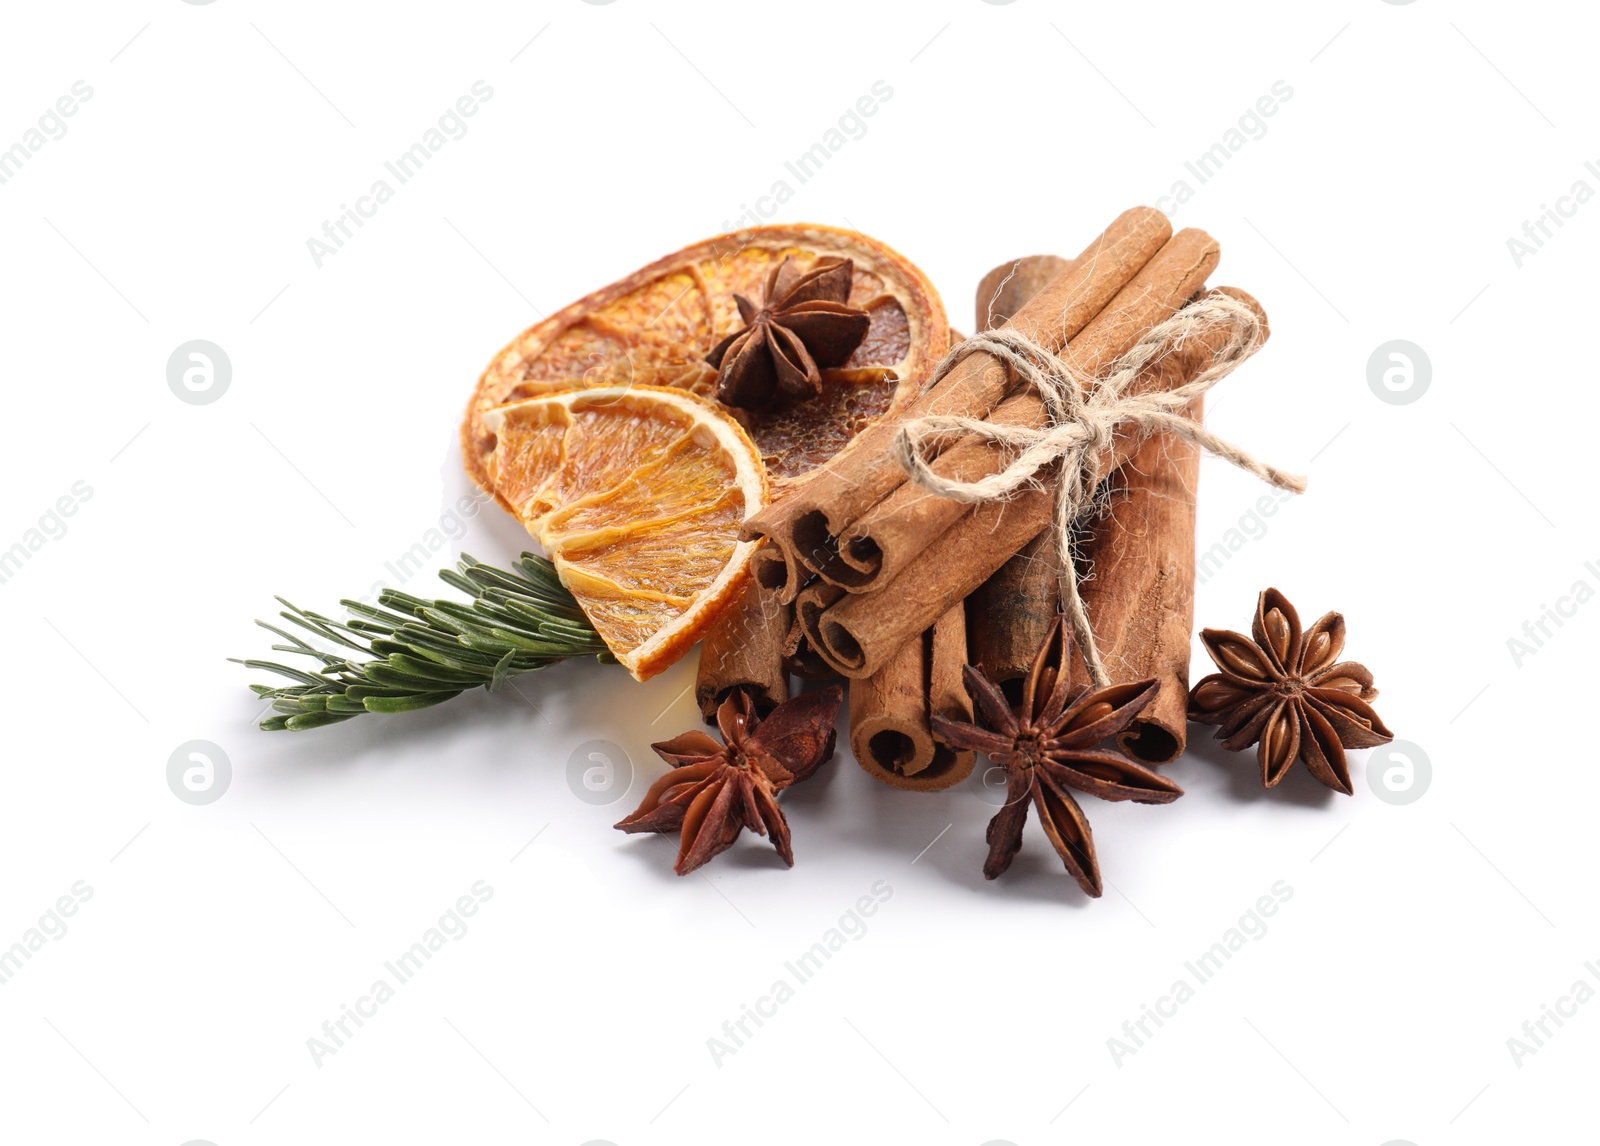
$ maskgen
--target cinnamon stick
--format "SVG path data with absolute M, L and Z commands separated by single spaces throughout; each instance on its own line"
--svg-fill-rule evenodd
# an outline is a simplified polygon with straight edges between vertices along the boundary
M 1082 331 L 1063 354 L 1064 361 L 1088 374 L 1093 375 L 1126 351 L 1146 329 L 1168 318 L 1200 288 L 1219 260 L 1219 245 L 1201 229 L 1185 229 L 1171 239 Z M 842 561 L 818 573 L 853 592 L 867 592 L 891 581 L 969 509 L 965 503 L 932 495 L 913 483 L 905 482 L 842 532 L 838 543 Z M 931 465 L 937 475 L 968 483 L 1002 469 L 1006 455 L 986 441 L 971 438 L 948 447 Z M 994 424 L 1041 427 L 1048 417 L 1043 397 L 1030 388 L 1004 399 L 986 419 Z
M 905 475 L 888 451 L 896 424 L 880 421 L 864 431 L 824 467 L 815 471 L 777 505 L 767 507 L 743 523 L 741 537 L 770 537 L 783 557 L 782 573 L 769 564 L 759 574 L 792 601 L 810 574 L 837 568 L 841 577 L 850 578 L 852 568 L 839 561 L 837 535 L 878 501 L 904 482 Z M 1170 223 L 1160 211 L 1141 207 L 1124 212 L 1059 275 L 1012 319 L 1013 326 L 1055 353 L 1090 322 L 1157 252 L 1171 235 Z M 908 409 L 906 416 L 947 415 L 984 418 L 999 403 L 1010 383 L 1003 364 L 987 353 L 968 356 Z
M 818 613 L 842 595 L 843 591 L 814 578 L 797 596 L 791 607 L 791 627 L 783 647 L 784 666 L 790 674 L 805 680 L 816 681 L 836 680 L 839 674 L 818 655 L 805 635 L 800 616 L 803 611 Z
M 1079 559 L 1080 591 L 1103 663 L 1113 682 L 1159 679 L 1160 691 L 1131 729 L 1117 737 L 1120 747 L 1147 763 L 1162 764 L 1177 759 L 1185 747 L 1188 669 L 1193 627 L 1195 495 L 1200 451 L 1190 443 L 1160 435 L 1148 439 L 1136 454 L 1109 479 L 1104 514 L 1081 525 Z M 1080 657 L 1073 659 L 1072 672 L 1074 688 L 1094 686 Z M 1190 417 L 1201 416 L 1199 401 L 1187 409 Z
M 1060 610 L 1058 557 L 1054 531 L 1045 528 L 977 589 L 967 600 L 970 661 L 1003 690 L 1014 706 L 1021 704 L 1021 685 Z
M 787 645 L 791 654 L 802 647 L 809 647 L 813 652 L 817 652 L 816 634 L 820 625 L 820 619 L 823 613 L 845 595 L 845 590 L 820 579 L 813 579 L 797 596 L 793 603 L 794 613 L 794 627 Z
M 862 769 L 879 781 L 905 790 L 936 791 L 952 787 L 971 775 L 976 755 L 969 750 L 956 750 L 935 739 L 929 728 L 933 714 L 960 721 L 972 721 L 971 702 L 963 684 L 961 670 L 968 657 L 964 607 L 959 603 L 946 612 L 930 629 L 909 641 L 874 676 L 853 682 L 850 689 L 850 736 L 853 752 Z
M 905 643 L 974 591 L 1009 559 L 1048 526 L 1052 492 L 1035 487 L 1008 500 L 979 503 L 944 534 L 938 545 L 926 550 L 888 585 L 867 593 L 845 593 L 834 606 L 800 617 L 808 638 L 821 657 L 844 676 L 857 680 L 875 674 Z
M 1192 646 L 1195 575 L 1195 519 L 1200 450 L 1190 442 L 1165 434 L 1151 436 L 1110 479 L 1102 513 L 1080 523 L 1080 590 L 1103 661 L 1114 682 L 1156 678 L 1161 684 L 1156 698 L 1117 740 L 1126 752 L 1149 764 L 1166 764 L 1181 756 L 1186 743 L 1189 658 Z M 1234 287 L 1216 288 L 1251 308 L 1262 321 L 1263 339 L 1269 335 L 1264 311 L 1251 295 Z M 1077 687 L 1092 685 L 1080 658 L 1071 667 Z M 1198 399 L 1185 412 L 1197 421 L 1204 415 Z
M 787 591 L 790 580 L 788 563 L 781 549 L 775 545 L 764 545 L 752 555 L 750 567 L 751 578 L 764 588 L 778 593 L 780 597 L 792 602 L 794 594 Z
M 1073 261 L 1054 255 L 1033 255 L 998 265 L 982 278 L 977 291 L 976 330 L 990 330 L 1005 325 L 1024 305 L 1042 290 Z
M 695 697 L 706 722 L 714 722 L 717 708 L 735 688 L 744 688 L 750 695 L 759 714 L 764 715 L 789 697 L 789 686 L 784 664 L 784 646 L 792 627 L 793 609 L 776 592 L 767 589 L 752 577 L 741 594 L 722 614 L 703 637 L 695 685 Z
M 1005 692 L 1014 707 L 1021 703 L 1020 687 L 1059 610 L 1059 582 L 1055 540 L 1052 531 L 1046 530 L 1010 559 L 966 600 L 970 661 Z M 979 329 L 991 329 L 1004 323 L 1068 262 L 1054 255 L 1033 255 L 994 267 L 979 283 L 975 310 Z
M 807 622 L 807 632 L 820 654 L 846 677 L 870 676 L 902 645 L 953 604 L 971 593 L 1050 523 L 1052 490 L 1033 487 L 1005 501 L 977 504 L 885 586 L 869 593 L 849 594 Z M 1166 354 L 1140 379 L 1140 387 L 1170 389 L 1199 373 L 1228 342 L 1233 332 L 1221 326 Z M 1121 437 L 1100 472 L 1113 468 L 1133 452 L 1134 441 Z

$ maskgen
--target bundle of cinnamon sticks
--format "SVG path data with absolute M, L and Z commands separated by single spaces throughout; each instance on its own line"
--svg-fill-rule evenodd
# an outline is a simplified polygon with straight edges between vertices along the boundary
M 973 757 L 936 741 L 930 718 L 971 719 L 960 671 L 969 662 L 1006 689 L 1023 677 L 1058 612 L 1061 562 L 1073 562 L 1101 656 L 1114 682 L 1156 678 L 1161 693 L 1119 741 L 1124 751 L 1147 763 L 1168 763 L 1183 753 L 1193 606 L 1197 446 L 1172 436 L 1120 434 L 1094 467 L 1103 478 L 1092 510 L 1078 521 L 1072 551 L 1063 552 L 1051 524 L 1052 491 L 1048 480 L 1001 500 L 971 503 L 934 494 L 911 481 L 889 449 L 901 421 L 874 423 L 823 468 L 744 524 L 746 538 L 764 538 L 745 596 L 716 625 L 703 644 L 696 695 L 707 718 L 734 688 L 747 689 L 761 709 L 788 697 L 790 676 L 850 678 L 851 747 L 864 770 L 883 782 L 915 791 L 948 788 L 972 773 Z M 1011 328 L 1063 361 L 1077 378 L 1095 379 L 1149 331 L 1201 294 L 1219 259 L 1219 245 L 1202 230 L 1173 231 L 1160 211 L 1139 207 L 1123 213 L 1075 258 L 1036 255 L 997 267 L 979 286 L 977 329 Z M 1042 395 L 1018 385 L 1002 359 L 980 347 L 943 374 L 902 416 L 978 418 L 998 426 L 1042 428 L 1050 418 Z M 1231 332 L 1217 329 L 1179 344 L 1140 372 L 1136 392 L 1170 391 L 1193 378 L 1219 355 Z M 1001 470 L 1006 452 L 976 435 L 943 443 L 931 467 L 940 477 L 969 483 Z M 1250 309 L 1266 329 L 1260 305 L 1243 290 L 1217 288 Z M 1186 412 L 1199 420 L 1198 400 Z

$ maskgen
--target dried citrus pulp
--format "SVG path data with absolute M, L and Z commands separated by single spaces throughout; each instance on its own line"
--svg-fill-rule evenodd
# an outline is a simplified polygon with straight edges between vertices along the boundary
M 461 429 L 464 463 L 471 477 L 528 526 L 613 652 L 637 679 L 647 678 L 686 652 L 742 586 L 753 546 L 736 538 L 742 520 L 838 453 L 867 425 L 910 404 L 950 343 L 943 303 L 922 272 L 893 250 L 858 232 L 812 225 L 761 227 L 696 243 L 591 294 L 524 331 L 495 357 L 478 383 Z M 788 280 L 835 259 L 851 262 L 847 303 L 870 316 L 865 334 L 843 362 L 820 369 L 820 392 L 809 399 L 736 412 L 714 400 L 719 375 L 706 356 L 746 324 L 735 296 L 762 300 L 785 262 Z
M 761 299 L 769 272 L 789 256 L 801 273 L 823 258 L 850 259 L 854 270 L 848 303 L 867 311 L 871 322 L 865 338 L 841 367 L 822 370 L 824 392 L 813 400 L 739 415 L 760 451 L 777 497 L 798 478 L 827 461 L 873 420 L 910 403 L 950 344 L 947 318 L 936 290 L 919 269 L 882 243 L 856 232 L 814 225 L 758 227 L 693 244 L 593 293 L 524 331 L 496 356 L 480 380 L 461 430 L 467 471 L 488 491 L 487 460 L 495 448 L 495 435 L 483 416 L 492 408 L 524 398 L 575 387 L 645 384 L 685 389 L 707 397 L 714 392 L 717 373 L 705 360 L 708 353 L 743 323 L 733 296 Z
M 753 543 L 738 541 L 739 524 L 767 500 L 767 482 L 758 451 L 738 423 L 711 402 L 671 389 L 638 386 L 564 391 L 487 410 L 482 422 L 499 444 L 486 461 L 493 487 L 538 541 L 610 650 L 637 679 L 647 679 L 680 657 L 742 586 Z

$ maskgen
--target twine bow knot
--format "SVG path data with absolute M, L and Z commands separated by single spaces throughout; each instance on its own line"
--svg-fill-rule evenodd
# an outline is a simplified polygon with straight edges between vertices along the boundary
M 898 429 L 890 450 L 915 484 L 938 496 L 971 503 L 1002 500 L 1027 487 L 1042 483 L 1041 472 L 1058 465 L 1052 514 L 1058 542 L 1060 596 L 1078 648 L 1097 687 L 1110 684 L 1080 595 L 1072 545 L 1073 524 L 1090 504 L 1118 432 L 1130 431 L 1139 439 L 1164 432 L 1190 442 L 1279 488 L 1303 493 L 1307 480 L 1269 465 L 1215 435 L 1182 411 L 1258 350 L 1266 338 L 1261 319 L 1252 308 L 1226 294 L 1214 293 L 1192 302 L 1146 332 L 1133 347 L 1097 375 L 1086 375 L 1011 327 L 980 333 L 953 347 L 932 373 L 930 388 L 969 354 L 984 352 L 1003 362 L 1011 376 L 1039 392 L 1048 419 L 1044 427 L 1005 424 L 965 417 L 930 415 L 908 420 Z M 1137 378 L 1156 360 L 1218 330 L 1227 331 L 1227 341 L 1188 383 L 1167 391 L 1133 393 Z M 943 477 L 932 469 L 930 448 L 972 435 L 1007 450 L 1012 459 L 997 472 L 970 482 Z

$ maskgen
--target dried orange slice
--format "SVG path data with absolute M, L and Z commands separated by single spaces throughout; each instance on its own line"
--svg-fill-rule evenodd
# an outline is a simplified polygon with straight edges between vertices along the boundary
M 848 304 L 867 310 L 871 320 L 864 340 L 842 367 L 822 370 L 824 392 L 817 398 L 785 407 L 736 415 L 758 447 L 776 497 L 794 482 L 832 457 L 872 421 L 911 402 L 950 343 L 947 319 L 936 289 L 913 264 L 880 242 L 853 231 L 814 225 L 763 226 L 693 244 L 593 293 L 523 332 L 495 358 L 481 378 L 461 429 L 465 467 L 482 488 L 494 492 L 486 464 L 497 443 L 487 412 L 504 404 L 573 387 L 648 385 L 673 387 L 710 397 L 717 375 L 704 358 L 724 337 L 743 326 L 733 295 L 761 298 L 769 271 L 789 255 L 801 274 L 820 258 L 849 258 L 855 267 Z
M 524 522 L 613 654 L 639 680 L 647 679 L 682 656 L 743 586 L 755 543 L 738 541 L 740 523 L 767 502 L 768 484 L 759 453 L 740 425 L 715 404 L 679 390 L 637 386 L 562 391 L 485 411 L 482 423 L 498 444 L 484 462 L 494 492 Z

